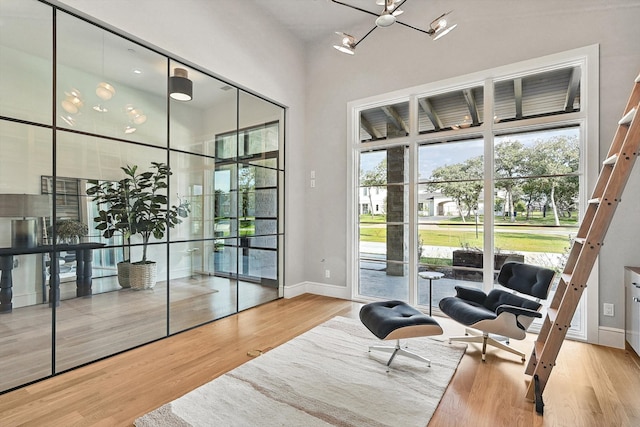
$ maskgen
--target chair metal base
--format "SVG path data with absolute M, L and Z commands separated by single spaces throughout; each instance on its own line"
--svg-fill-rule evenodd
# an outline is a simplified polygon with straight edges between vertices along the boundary
M 488 344 L 492 346 L 520 356 L 522 362 L 525 362 L 525 354 L 509 346 L 508 345 L 509 341 L 506 337 L 506 344 L 497 340 L 497 339 L 490 337 L 488 333 L 474 330 L 472 329 L 465 329 L 465 336 L 455 337 L 449 337 L 449 344 L 453 341 L 464 342 L 481 343 L 483 344 L 482 353 L 482 361 L 486 362 L 486 348 Z
M 412 358 L 416 360 L 423 361 L 427 363 L 428 367 L 431 367 L 431 361 L 428 359 L 404 348 L 400 347 L 400 340 L 396 340 L 396 346 L 377 346 L 379 345 L 369 347 L 369 353 L 373 350 L 380 351 L 388 353 L 392 353 L 390 358 L 386 365 L 387 367 L 387 372 L 389 372 L 390 366 L 396 355 L 403 355 Z

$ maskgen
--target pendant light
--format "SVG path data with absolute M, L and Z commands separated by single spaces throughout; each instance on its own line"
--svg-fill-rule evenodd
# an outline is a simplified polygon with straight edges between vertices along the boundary
M 188 73 L 186 69 L 182 68 L 174 68 L 174 75 L 170 77 L 169 82 L 169 93 L 170 97 L 176 100 L 183 101 L 189 101 L 192 99 L 193 91 L 193 85 L 192 81 L 188 79 Z
M 452 30 L 457 27 L 457 23 L 452 25 L 444 18 L 453 11 L 444 13 L 431 22 L 428 29 L 423 29 L 400 21 L 396 18 L 404 12 L 400 8 L 405 4 L 407 0 L 376 0 L 376 5 L 385 6 L 380 14 L 364 9 L 358 6 L 352 5 L 339 0 L 331 0 L 331 2 L 339 5 L 344 6 L 372 15 L 376 16 L 375 26 L 358 41 L 353 37 L 345 33 L 335 32 L 342 37 L 342 43 L 334 45 L 334 48 L 341 52 L 352 55 L 355 53 L 355 47 L 377 28 L 382 28 L 391 26 L 396 23 L 402 26 L 421 32 L 430 36 L 433 40 L 437 40 L 447 34 Z

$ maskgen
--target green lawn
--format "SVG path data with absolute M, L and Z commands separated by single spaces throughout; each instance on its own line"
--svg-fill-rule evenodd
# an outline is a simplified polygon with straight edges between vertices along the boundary
M 517 213 L 516 220 L 512 222 L 509 218 L 505 218 L 501 216 L 494 216 L 495 225 L 505 224 L 511 226 L 555 226 L 555 219 L 550 212 L 544 218 L 541 212 L 533 212 L 528 219 L 522 212 Z M 471 225 L 475 224 L 475 216 L 467 217 L 464 223 L 459 216 L 445 217 L 436 221 L 438 225 L 457 224 L 455 225 L 466 224 Z M 360 223 L 377 223 L 382 224 L 386 222 L 386 215 L 375 215 L 365 214 L 360 216 Z M 574 214 L 571 218 L 559 218 L 560 226 L 576 227 L 578 224 L 578 216 Z M 478 221 L 481 225 L 484 219 L 484 215 L 478 215 Z
M 495 247 L 502 251 L 514 251 L 564 253 L 570 247 L 569 234 L 572 231 L 561 226 L 557 233 L 549 234 L 554 229 L 547 226 L 540 227 L 533 224 L 528 224 L 518 227 L 496 223 Z M 438 228 L 431 230 L 420 230 L 419 236 L 424 246 L 445 246 L 457 248 L 466 247 L 483 248 L 483 234 L 480 230 L 476 238 L 475 230 L 467 228 L 463 229 L 458 224 L 450 223 L 437 223 Z M 386 243 L 386 228 L 384 224 L 384 216 L 378 216 L 371 218 L 367 215 L 366 223 L 360 223 L 360 241 Z M 471 222 L 469 226 L 474 227 Z

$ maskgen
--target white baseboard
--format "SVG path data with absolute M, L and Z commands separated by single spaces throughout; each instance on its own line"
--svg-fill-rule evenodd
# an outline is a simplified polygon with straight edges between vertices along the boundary
M 342 286 L 332 285 L 314 282 L 303 282 L 289 286 L 285 286 L 284 291 L 284 298 L 290 298 L 307 293 L 342 299 L 350 300 L 351 296 L 350 292 L 346 286 Z
M 29 294 L 17 295 L 13 295 L 12 302 L 12 307 L 15 308 L 30 306 L 42 303 L 42 293 L 31 293 Z
M 607 327 L 600 326 L 598 329 L 598 344 L 600 345 L 622 349 L 626 348 L 625 347 L 625 330 L 623 329 Z

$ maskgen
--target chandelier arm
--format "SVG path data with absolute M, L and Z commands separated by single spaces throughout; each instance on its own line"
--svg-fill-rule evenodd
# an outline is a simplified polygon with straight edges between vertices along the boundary
M 429 35 L 431 35 L 435 32 L 432 29 L 428 30 L 421 29 L 417 27 L 404 23 L 400 21 L 396 20 L 396 23 L 415 30 Z
M 358 42 L 354 44 L 354 48 L 361 42 L 370 34 L 377 28 L 379 27 L 375 26 L 372 29 L 367 32 L 364 36 L 360 38 Z
M 334 3 L 354 9 L 377 17 L 380 15 L 378 13 L 372 12 L 362 8 L 355 6 L 336 0 L 330 0 Z

